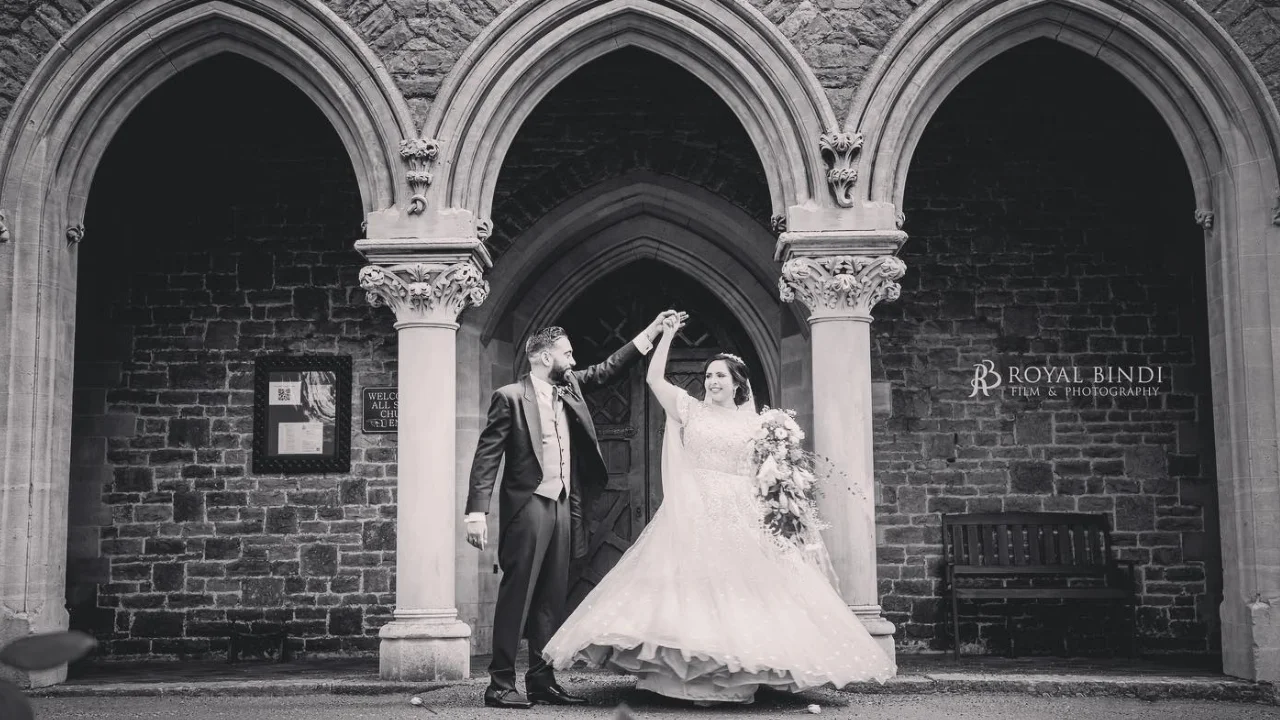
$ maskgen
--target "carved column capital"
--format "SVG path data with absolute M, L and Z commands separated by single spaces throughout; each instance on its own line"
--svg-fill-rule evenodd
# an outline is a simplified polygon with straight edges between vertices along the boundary
M 811 312 L 810 321 L 840 318 L 871 320 L 871 308 L 882 301 L 894 301 L 900 296 L 901 289 L 897 282 L 906 273 L 906 267 L 902 260 L 893 255 L 871 256 L 837 255 L 816 257 L 796 256 L 783 263 L 779 285 L 780 297 L 785 303 L 799 299 Z
M 369 302 L 375 307 L 385 305 L 395 311 L 398 327 L 408 324 L 456 327 L 459 315 L 468 306 L 480 306 L 489 295 L 489 286 L 479 266 L 470 260 L 451 264 L 422 262 L 385 266 L 372 264 L 361 269 L 359 276 L 360 286 L 366 291 Z

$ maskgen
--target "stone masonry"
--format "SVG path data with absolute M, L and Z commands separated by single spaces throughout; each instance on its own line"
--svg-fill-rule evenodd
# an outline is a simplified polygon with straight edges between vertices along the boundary
M 355 281 L 362 259 L 350 248 L 361 218 L 359 199 L 345 152 L 322 116 L 291 85 L 247 61 L 223 57 L 210 61 L 154 94 L 122 130 L 99 173 L 87 219 L 91 230 L 81 248 L 69 586 L 73 625 L 94 631 L 114 655 L 189 655 L 225 649 L 228 632 L 287 630 L 299 651 L 371 651 L 394 603 L 395 513 L 395 436 L 352 434 L 352 471 L 347 475 L 252 475 L 250 469 L 253 357 L 263 353 L 314 352 L 352 355 L 355 387 L 396 384 L 392 320 L 369 306 Z M 201 171 L 176 184 L 171 174 L 170 149 L 193 137 L 203 138 Z
M 1194 223 L 1190 184 L 1173 141 L 1153 108 L 1125 81 L 1100 63 L 1043 40 L 1010 52 L 979 70 L 945 102 L 920 143 L 908 179 L 906 217 L 910 238 L 900 254 L 909 267 L 900 301 L 876 309 L 874 374 L 893 384 L 893 412 L 876 424 L 880 582 L 886 616 L 898 626 L 901 647 L 950 648 L 949 606 L 942 599 L 940 513 L 1008 511 L 1076 511 L 1108 513 L 1121 556 L 1138 562 L 1142 645 L 1149 652 L 1204 652 L 1217 644 L 1216 615 L 1221 593 L 1205 303 L 1203 230 Z M 971 398 L 975 364 L 990 359 L 1005 371 L 1008 365 L 1160 366 L 1166 378 L 1155 398 L 1016 397 L 1007 388 Z M 1105 613 L 1073 604 L 1066 627 L 1033 614 L 1020 620 L 1022 649 L 1054 649 L 1063 631 L 1071 630 L 1078 647 L 1100 649 L 1104 638 L 1092 636 Z M 962 641 L 993 651 L 1005 650 L 1004 613 L 1032 613 L 1030 602 L 1008 610 L 995 603 L 980 613 L 962 607 Z M 1036 77 L 1055 77 L 1051 87 Z
M 444 78 L 471 41 L 511 3 L 507 0 L 438 0 L 424 3 L 407 0 L 329 0 L 325 2 L 387 63 L 388 70 L 421 123 Z M 750 0 L 797 47 L 823 85 L 837 114 L 843 117 L 860 82 L 891 35 L 921 2 L 912 0 Z M 4 118 L 37 62 L 68 29 L 98 3 L 91 0 L 5 0 L 0 6 L 0 121 Z M 1274 94 L 1280 91 L 1280 9 L 1265 0 L 1196 0 L 1225 27 L 1257 67 Z

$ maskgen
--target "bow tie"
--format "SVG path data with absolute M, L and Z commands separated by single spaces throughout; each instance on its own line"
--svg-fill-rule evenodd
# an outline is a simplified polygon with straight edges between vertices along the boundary
M 576 397 L 570 385 L 566 384 L 557 384 L 552 386 L 554 392 L 557 396 L 562 398 L 566 396 Z

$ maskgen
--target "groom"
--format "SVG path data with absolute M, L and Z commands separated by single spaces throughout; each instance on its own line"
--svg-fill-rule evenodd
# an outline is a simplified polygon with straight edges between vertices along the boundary
M 525 344 L 531 371 L 518 382 L 496 389 L 473 461 L 465 519 L 468 543 L 483 550 L 487 543 L 487 514 L 500 465 L 506 456 L 500 487 L 498 561 L 503 573 L 499 586 L 493 626 L 493 653 L 489 671 L 492 678 L 484 696 L 485 707 L 528 708 L 535 702 L 564 705 L 585 703 L 556 684 L 553 671 L 540 654 L 564 619 L 571 551 L 574 559 L 586 556 L 587 543 L 582 510 L 581 485 L 605 486 L 608 475 L 582 391 L 618 380 L 628 366 L 652 349 L 666 317 L 685 315 L 668 310 L 660 314 L 639 336 L 599 364 L 576 372 L 572 346 L 561 327 L 549 327 L 536 332 Z M 516 691 L 515 658 L 520 637 L 528 638 L 530 667 L 525 679 L 527 698 Z

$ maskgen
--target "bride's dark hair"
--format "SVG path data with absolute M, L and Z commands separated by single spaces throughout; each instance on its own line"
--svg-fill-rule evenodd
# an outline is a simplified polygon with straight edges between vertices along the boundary
M 721 361 L 725 363 L 728 369 L 731 379 L 735 386 L 734 401 L 736 405 L 742 405 L 750 400 L 750 381 L 748 369 L 744 361 L 736 355 L 725 353 L 718 353 L 712 357 L 704 364 L 703 373 L 704 380 L 708 368 L 714 361 Z

